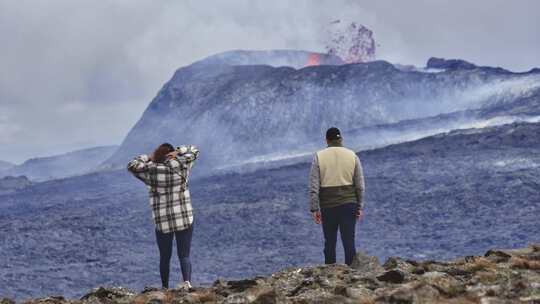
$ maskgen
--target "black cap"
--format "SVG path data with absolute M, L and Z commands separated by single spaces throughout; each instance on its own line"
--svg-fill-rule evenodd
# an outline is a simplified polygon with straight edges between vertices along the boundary
M 341 135 L 341 134 L 339 129 L 335 127 L 332 127 L 328 129 L 326 133 L 326 139 L 329 140 L 337 140 L 342 138 Z

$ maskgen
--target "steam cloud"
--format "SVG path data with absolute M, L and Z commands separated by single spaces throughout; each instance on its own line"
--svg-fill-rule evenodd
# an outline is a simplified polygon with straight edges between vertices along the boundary
M 296 1 L 197 1 L 157 2 L 148 0 L 122 1 L 75 2 L 66 0 L 52 1 L 23 1 L 0 1 L 0 65 L 3 71 L 0 76 L 0 159 L 16 162 L 21 162 L 31 157 L 55 154 L 97 145 L 118 144 L 133 125 L 164 82 L 169 79 L 175 69 L 212 54 L 231 49 L 301 49 L 324 52 L 324 41 L 321 36 L 329 22 L 338 19 L 364 24 L 375 32 L 379 41 L 378 58 L 396 62 L 421 65 L 431 56 L 463 58 L 482 65 L 498 65 L 515 70 L 526 70 L 533 66 L 540 66 L 538 54 L 540 38 L 536 31 L 540 26 L 540 2 L 532 0 L 525 0 L 517 3 L 504 1 L 463 1 L 441 2 L 422 1 L 402 3 L 387 1 L 374 1 L 368 4 L 350 0 Z

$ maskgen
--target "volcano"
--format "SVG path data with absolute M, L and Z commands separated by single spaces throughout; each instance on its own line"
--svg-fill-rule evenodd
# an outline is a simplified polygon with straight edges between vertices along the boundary
M 429 61 L 440 68 L 429 67 L 412 70 L 403 70 L 386 61 L 376 61 L 352 64 L 340 64 L 336 57 L 320 54 L 318 65 L 303 67 L 314 59 L 312 52 L 283 51 L 235 51 L 216 55 L 177 70 L 171 80 L 165 84 L 129 133 L 120 147 L 106 163 L 105 167 L 123 167 L 126 161 L 138 153 L 147 153 L 162 142 L 191 143 L 200 146 L 205 159 L 204 163 L 211 169 L 249 162 L 309 154 L 318 144 L 324 131 L 330 126 L 340 126 L 350 144 L 357 149 L 400 141 L 402 130 L 415 121 L 417 126 L 409 129 L 411 137 L 416 132 L 424 136 L 447 130 L 463 127 L 498 117 L 540 115 L 540 73 L 533 71 L 526 73 L 513 73 L 499 68 L 481 67 L 471 64 L 444 64 L 445 59 Z M 389 132 L 381 134 L 381 128 Z M 429 118 L 428 123 L 419 122 Z

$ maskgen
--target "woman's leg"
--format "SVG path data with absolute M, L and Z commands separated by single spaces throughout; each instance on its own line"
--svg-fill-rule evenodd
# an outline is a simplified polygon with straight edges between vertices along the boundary
M 183 230 L 175 232 L 176 238 L 177 248 L 177 252 L 180 262 L 183 279 L 185 281 L 191 281 L 191 272 L 190 251 L 193 229 L 193 225 L 191 225 L 190 228 Z
M 160 274 L 163 288 L 169 288 L 169 281 L 170 261 L 172 253 L 172 244 L 174 233 L 162 233 L 156 229 L 156 238 L 160 256 Z

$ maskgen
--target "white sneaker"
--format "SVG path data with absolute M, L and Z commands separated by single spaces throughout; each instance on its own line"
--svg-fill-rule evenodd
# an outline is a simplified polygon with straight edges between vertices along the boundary
M 189 281 L 186 281 L 179 283 L 177 287 L 177 289 L 184 290 L 190 291 L 188 290 L 192 289 L 192 287 L 191 283 Z

